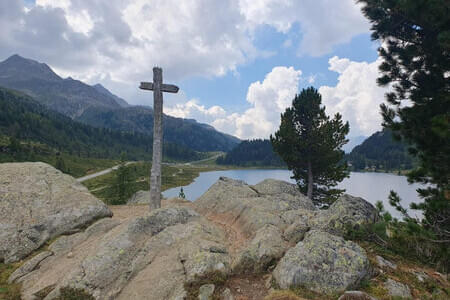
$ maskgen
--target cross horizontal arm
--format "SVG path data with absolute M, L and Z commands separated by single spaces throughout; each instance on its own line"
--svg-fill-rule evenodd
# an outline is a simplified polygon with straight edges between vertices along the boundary
M 153 90 L 153 83 L 151 82 L 142 82 L 141 81 L 140 86 L 139 88 L 145 90 Z
M 177 86 L 169 84 L 162 84 L 161 86 L 161 90 L 162 92 L 177 93 L 179 89 Z M 140 87 L 138 88 L 145 90 L 154 90 L 154 84 L 151 82 L 141 82 Z

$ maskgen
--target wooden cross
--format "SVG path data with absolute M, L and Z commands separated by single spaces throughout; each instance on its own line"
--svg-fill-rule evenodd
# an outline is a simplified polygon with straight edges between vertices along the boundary
M 177 86 L 168 84 L 162 84 L 162 69 L 158 67 L 153 67 L 153 82 L 141 82 L 140 89 L 153 91 L 154 98 L 153 113 L 154 120 L 153 137 L 153 144 L 152 165 L 150 177 L 150 210 L 156 209 L 161 207 L 161 174 L 162 148 L 163 143 L 162 140 L 163 132 L 162 128 L 163 106 L 163 96 L 162 92 L 177 93 L 179 89 Z

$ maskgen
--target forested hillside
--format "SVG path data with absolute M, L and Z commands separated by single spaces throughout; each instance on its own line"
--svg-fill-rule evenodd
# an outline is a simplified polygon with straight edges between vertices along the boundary
M 131 106 L 123 99 L 115 95 L 99 84 L 92 86 L 71 78 L 60 78 L 47 64 L 24 58 L 18 55 L 14 55 L 0 63 L 0 86 L 21 91 L 52 110 L 57 111 L 73 119 L 95 127 L 132 132 L 139 132 L 148 136 L 153 136 L 153 110 L 148 107 Z M 164 115 L 164 140 L 198 151 L 229 151 L 241 141 L 237 138 L 220 132 L 208 125 L 198 123 L 194 120 L 190 120 Z M 153 96 L 149 93 L 149 104 Z
M 256 139 L 254 140 L 248 140 L 242 142 L 232 150 L 225 155 L 217 159 L 217 163 L 223 165 L 251 166 L 285 166 L 285 164 L 277 154 L 273 151 L 271 142 L 268 140 Z
M 33 154 L 45 154 L 52 155 L 55 151 L 62 152 L 79 157 L 110 159 L 118 159 L 122 152 L 126 153 L 127 159 L 134 160 L 144 159 L 151 160 L 152 138 L 141 133 L 132 133 L 115 130 L 94 127 L 77 122 L 59 113 L 49 110 L 24 94 L 6 89 L 0 87 L 0 135 L 4 140 L 9 138 L 9 143 L 4 141 L 0 149 L 1 161 L 21 160 L 22 155 L 20 150 L 25 150 L 30 156 L 35 152 L 45 152 Z M 171 143 L 164 143 L 164 153 L 166 158 L 182 160 L 194 160 L 204 157 L 197 152 Z
M 413 168 L 414 163 L 412 158 L 407 151 L 407 147 L 404 143 L 394 140 L 391 131 L 387 129 L 375 133 L 364 141 L 361 145 L 355 147 L 350 154 L 346 155 L 345 160 L 350 163 L 354 170 L 362 170 L 366 169 L 390 171 L 395 170 L 407 170 Z
M 194 120 L 182 119 L 164 115 L 163 122 L 164 140 L 185 146 L 197 151 L 228 151 L 235 147 L 241 141 L 232 136 L 219 132 L 209 125 L 199 123 Z M 149 134 L 153 134 L 153 111 L 150 107 L 136 106 L 112 110 L 92 107 L 86 110 L 77 120 L 93 126 L 128 131 L 134 131 Z

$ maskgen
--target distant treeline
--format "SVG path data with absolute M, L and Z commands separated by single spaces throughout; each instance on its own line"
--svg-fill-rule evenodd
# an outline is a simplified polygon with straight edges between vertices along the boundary
M 271 143 L 269 140 L 256 139 L 254 140 L 249 140 L 243 141 L 237 146 L 225 155 L 218 158 L 216 163 L 223 165 L 250 166 L 285 166 L 285 164 L 277 154 L 273 151 Z
M 13 138 L 10 147 L 5 145 L 0 149 L 4 156 L 10 154 L 12 158 L 16 157 L 13 152 L 19 152 L 24 148 L 19 146 L 24 143 L 33 143 L 42 144 L 57 151 L 80 157 L 111 159 L 116 159 L 120 158 L 121 153 L 125 152 L 128 160 L 150 160 L 152 151 L 152 137 L 140 133 L 123 131 L 94 127 L 77 122 L 59 113 L 49 110 L 24 94 L 10 90 L 0 88 L 0 136 Z M 204 155 L 188 148 L 171 143 L 164 143 L 164 157 L 174 160 L 192 160 L 201 159 Z M 25 147 L 27 152 L 33 151 L 33 146 Z
M 360 145 L 355 147 L 351 152 L 352 153 L 346 155 L 345 160 L 350 164 L 352 169 L 357 171 L 362 170 L 381 170 L 385 171 L 402 170 L 408 170 L 414 168 L 414 162 L 407 149 L 408 147 L 403 143 L 394 139 L 390 130 L 384 129 L 383 131 L 377 132 L 368 138 Z

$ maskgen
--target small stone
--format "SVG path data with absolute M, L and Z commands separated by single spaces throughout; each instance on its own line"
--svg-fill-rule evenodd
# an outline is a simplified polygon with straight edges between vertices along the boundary
M 390 268 L 395 270 L 397 269 L 397 265 L 396 264 L 389 261 L 380 256 L 376 256 L 376 261 L 380 268 Z
M 413 271 L 414 274 L 419 282 L 424 282 L 429 279 L 429 276 L 423 271 Z
M 228 288 L 226 288 L 222 293 L 220 297 L 221 300 L 234 300 L 234 296 L 232 294 L 230 289 Z
M 215 285 L 213 284 L 204 284 L 206 285 L 202 285 L 199 289 L 199 293 L 198 298 L 200 300 L 207 300 L 211 299 L 215 289 Z
M 74 256 L 73 252 L 69 252 L 67 255 L 67 258 L 72 258 Z
M 358 291 L 346 291 L 345 293 L 338 298 L 338 300 L 378 300 L 364 292 Z
M 412 295 L 410 289 L 407 285 L 401 283 L 393 280 L 389 278 L 385 283 L 384 286 L 388 291 L 389 295 L 393 297 L 412 298 Z

